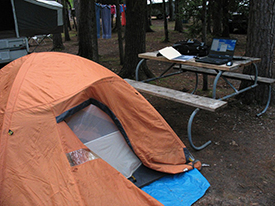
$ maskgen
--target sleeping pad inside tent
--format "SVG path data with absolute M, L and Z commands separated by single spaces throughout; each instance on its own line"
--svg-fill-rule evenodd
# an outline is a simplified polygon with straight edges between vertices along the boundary
M 179 203 L 172 203 L 180 205 L 184 202 L 188 204 L 195 202 L 203 195 L 210 185 L 197 169 L 201 169 L 201 162 L 194 159 L 190 152 L 163 118 L 145 98 L 125 81 L 111 71 L 96 63 L 75 55 L 55 52 L 44 52 L 31 54 L 13 61 L 0 70 L 0 129 L 1 133 L 0 142 L 0 205 L 20 205 L 24 204 L 37 205 L 67 205 L 71 204 L 84 205 L 161 205 L 171 201 L 164 200 L 154 195 L 155 191 L 163 196 L 171 196 L 171 192 L 178 197 Z M 170 193 L 165 195 L 166 191 L 159 189 L 174 187 L 174 191 L 169 189 Z

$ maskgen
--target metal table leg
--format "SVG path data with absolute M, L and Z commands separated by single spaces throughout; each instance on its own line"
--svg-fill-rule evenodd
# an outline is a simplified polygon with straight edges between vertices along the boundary
M 213 89 L 212 94 L 214 99 L 216 99 L 216 89 L 218 81 L 223 72 L 221 71 L 220 70 L 215 78 L 213 86 Z
M 136 69 L 135 73 L 136 81 L 139 81 L 139 76 L 138 73 L 139 75 L 139 71 L 141 64 L 144 62 L 142 61 L 146 61 L 146 59 L 141 59 L 138 64 L 136 68 Z
M 256 87 L 258 84 L 257 85 L 258 73 L 258 69 L 256 64 L 254 62 L 253 65 L 255 69 L 255 79 L 253 85 L 247 87 L 240 90 L 237 90 L 226 78 L 222 76 L 223 71 L 219 71 L 216 77 L 215 78 L 213 86 L 213 98 L 216 99 L 216 90 L 218 81 L 221 76 L 225 81 L 234 91 L 234 93 L 230 94 L 219 99 L 220 100 L 224 100 L 239 94 Z
M 191 115 L 188 122 L 187 133 L 188 131 L 188 139 L 190 144 L 193 149 L 197 150 L 201 150 L 203 149 L 210 144 L 211 144 L 211 141 L 206 142 L 206 143 L 201 146 L 198 147 L 193 144 L 191 131 L 192 129 L 192 123 L 195 116 L 199 111 L 201 109 L 197 108 L 196 108 Z
M 143 82 L 148 82 L 163 78 L 169 77 L 175 75 L 183 73 L 183 71 L 181 70 L 177 72 L 170 73 L 165 75 L 165 73 L 166 73 L 173 68 L 176 63 L 172 63 L 174 64 L 170 64 L 172 65 L 170 66 L 163 72 L 157 77 L 150 78 L 142 81 Z M 146 59 L 141 59 L 138 64 L 136 68 L 135 75 L 136 82 L 137 81 L 139 81 L 139 72 L 141 65 L 145 60 L 146 62 Z
M 271 83 L 269 86 L 269 94 L 267 103 L 263 111 L 257 114 L 256 116 L 259 117 L 260 116 L 267 111 L 268 108 L 271 100 L 271 96 L 272 88 Z

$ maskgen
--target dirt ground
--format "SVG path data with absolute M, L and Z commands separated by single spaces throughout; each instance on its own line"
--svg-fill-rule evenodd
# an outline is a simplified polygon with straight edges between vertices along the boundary
M 201 172 L 209 182 L 211 186 L 202 198 L 194 204 L 195 206 L 204 205 L 220 205 L 224 206 L 235 205 L 251 205 L 255 206 L 260 205 L 271 206 L 275 204 L 275 150 L 274 128 L 275 118 L 275 107 L 271 106 L 263 116 L 257 118 L 255 114 L 259 113 L 265 106 L 245 105 L 234 98 L 230 99 L 227 107 L 216 113 L 201 111 L 197 114 L 192 126 L 192 135 L 195 146 L 199 146 L 209 140 L 212 140 L 212 144 L 206 148 L 200 151 L 196 151 L 191 148 L 187 136 L 187 124 L 189 117 L 194 109 L 185 105 L 166 100 L 152 96 L 144 95 L 148 100 L 160 113 L 166 120 L 193 154 L 196 159 L 210 166 L 202 168 Z M 188 38 L 186 34 L 173 31 L 173 23 L 169 23 L 169 36 L 170 42 L 166 43 L 161 42 L 164 40 L 163 22 L 158 20 L 152 21 L 152 28 L 155 32 L 147 33 L 147 51 L 155 51 L 178 41 Z M 100 60 L 100 63 L 116 73 L 120 70 L 117 38 L 117 34 L 113 33 L 111 39 L 98 39 Z M 159 81 L 158 84 L 180 90 L 188 91 L 192 91 L 194 83 L 194 74 L 190 73 L 184 73 L 179 75 Z M 65 48 L 64 52 L 75 54 L 78 52 L 77 39 L 74 31 L 71 31 L 71 41 L 64 42 Z M 246 36 L 242 34 L 233 34 L 238 40 L 236 55 L 240 55 L 244 54 Z M 148 62 L 149 68 L 157 74 L 167 66 L 163 63 L 157 62 Z M 35 52 L 48 51 L 52 48 L 52 44 L 50 40 L 46 38 L 45 42 L 35 49 Z M 228 92 L 229 88 L 225 83 L 221 81 L 218 86 L 218 92 L 221 94 Z M 213 78 L 209 76 L 209 91 L 202 91 L 200 86 L 198 92 L 203 95 L 210 95 Z M 30 51 L 35 48 L 35 43 L 33 42 Z M 238 81 L 233 83 L 238 85 Z

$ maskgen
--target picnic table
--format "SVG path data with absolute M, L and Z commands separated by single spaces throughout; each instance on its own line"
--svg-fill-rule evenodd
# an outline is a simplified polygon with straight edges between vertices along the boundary
M 195 116 L 199 111 L 201 109 L 214 112 L 221 108 L 225 107 L 228 103 L 224 100 L 257 87 L 259 83 L 269 84 L 269 97 L 266 105 L 263 111 L 257 114 L 258 117 L 263 114 L 267 109 L 270 103 L 271 95 L 271 86 L 275 81 L 275 79 L 272 79 L 258 76 L 258 69 L 256 63 L 261 61 L 261 58 L 243 57 L 234 56 L 233 63 L 231 66 L 223 65 L 208 64 L 195 61 L 195 57 L 186 61 L 170 60 L 162 56 L 159 56 L 157 51 L 151 52 L 142 53 L 137 56 L 141 59 L 136 68 L 136 80 L 125 79 L 129 83 L 139 91 L 142 92 L 151 94 L 194 107 L 195 109 L 189 118 L 187 129 L 187 131 L 189 142 L 192 148 L 199 151 L 209 145 L 212 141 L 209 141 L 198 147 L 193 144 L 192 137 L 192 123 Z M 184 72 L 193 72 L 196 76 L 196 81 L 194 86 L 194 90 L 190 93 L 183 92 L 147 83 L 155 80 L 183 73 Z M 149 60 L 172 63 L 169 67 L 162 72 L 159 76 L 140 81 L 139 80 L 139 72 L 142 62 Z M 199 77 L 198 79 L 198 74 L 206 74 L 215 76 L 213 84 L 212 98 L 195 95 L 198 85 Z M 216 99 L 217 83 L 221 77 L 234 91 L 230 94 Z M 249 86 L 240 90 L 234 87 L 234 86 L 229 79 L 246 80 L 253 83 Z M 245 74 L 234 72 L 238 69 L 252 64 L 254 68 L 254 74 Z M 176 70 L 172 72 L 171 70 Z

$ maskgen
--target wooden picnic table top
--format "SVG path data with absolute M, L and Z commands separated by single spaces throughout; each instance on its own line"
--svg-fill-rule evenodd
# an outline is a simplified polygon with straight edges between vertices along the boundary
M 201 67 L 206 68 L 219 70 L 226 71 L 230 71 L 235 70 L 241 67 L 251 65 L 249 64 L 260 62 L 261 60 L 260 58 L 246 57 L 240 57 L 245 60 L 233 60 L 233 65 L 231 66 L 226 66 L 226 64 L 220 65 L 210 64 L 198 62 L 195 61 L 195 58 L 185 61 L 175 60 L 170 60 L 162 56 L 157 56 L 158 52 L 159 51 L 156 51 L 152 52 L 139 53 L 138 57 L 144 59 L 160 61 L 165 62 L 180 64 L 192 66 Z

